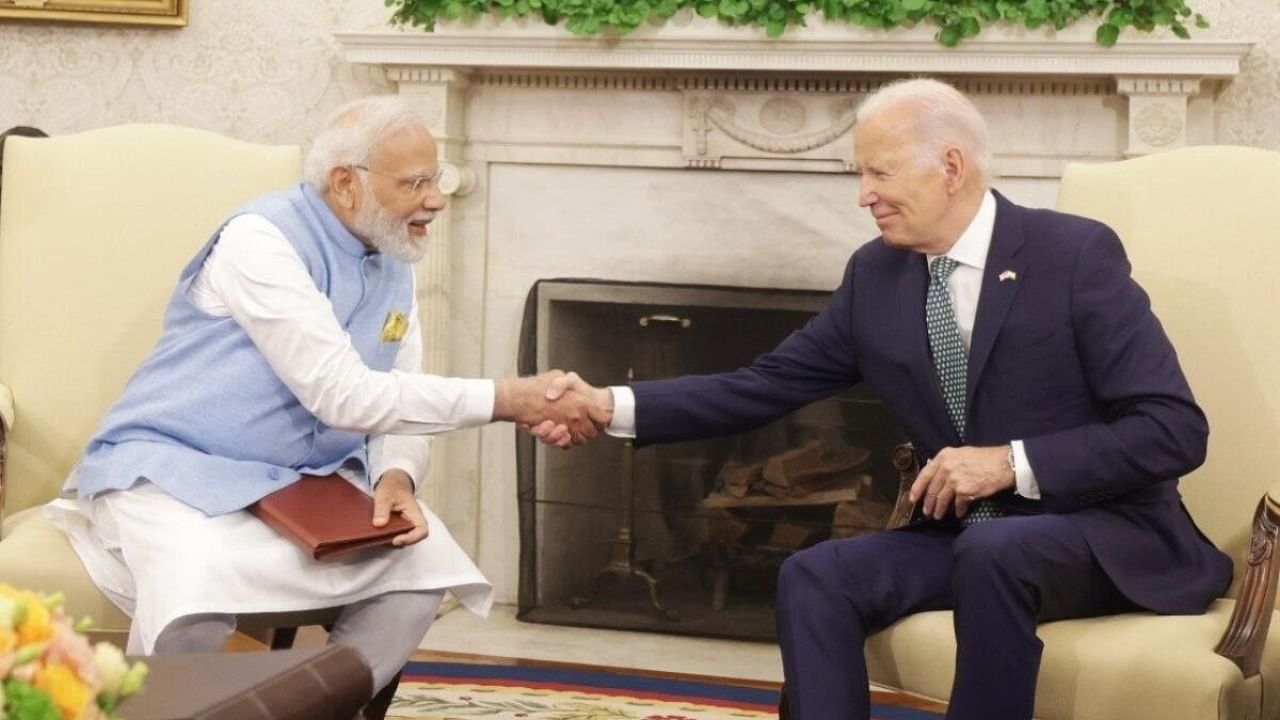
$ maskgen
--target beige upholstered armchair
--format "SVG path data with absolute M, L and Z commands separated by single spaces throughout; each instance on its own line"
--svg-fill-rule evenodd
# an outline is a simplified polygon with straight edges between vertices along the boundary
M 67 609 L 76 616 L 90 615 L 101 630 L 127 632 L 129 619 L 96 590 L 64 536 L 45 519 L 38 506 L 53 498 L 102 415 L 159 336 L 162 312 L 182 266 L 230 211 L 253 197 L 298 181 L 302 155 L 297 147 L 255 145 L 198 130 L 158 125 L 128 125 L 45 139 L 13 137 L 6 142 L 0 201 L 0 416 L 0 582 L 67 594 Z M 311 616 L 244 617 L 242 626 L 308 623 L 332 618 L 332 612 Z
M 1216 600 L 1204 616 L 1159 616 L 1147 613 L 1049 623 L 1038 630 L 1045 646 L 1039 678 L 1035 717 L 1047 720 L 1247 720 L 1280 719 L 1280 623 L 1276 619 L 1277 528 L 1280 519 L 1280 319 L 1280 297 L 1274 289 L 1280 268 L 1280 153 L 1233 147 L 1196 147 L 1104 165 L 1071 165 L 1063 177 L 1058 203 L 1061 210 L 1102 220 L 1118 231 L 1128 251 L 1136 277 L 1148 291 L 1211 425 L 1208 461 L 1180 485 L 1187 508 L 1207 537 L 1235 559 L 1235 580 L 1226 597 Z M 867 653 L 872 681 L 945 702 L 954 674 L 954 639 L 950 612 L 930 612 L 909 617 L 869 639 Z

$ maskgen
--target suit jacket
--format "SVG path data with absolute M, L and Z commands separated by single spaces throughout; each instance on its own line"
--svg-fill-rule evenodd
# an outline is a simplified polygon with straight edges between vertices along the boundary
M 1132 602 L 1165 613 L 1200 613 L 1230 582 L 1232 562 L 1201 535 L 1183 506 L 1177 489 L 1178 477 L 1203 463 L 1208 431 L 1206 419 L 1195 402 L 1176 355 L 1143 290 L 1130 277 L 1130 266 L 1116 234 L 1102 223 L 1053 211 L 1019 207 L 996 193 L 997 213 L 969 353 L 966 445 L 984 446 L 1022 440 L 1043 496 L 1039 503 L 1014 498 L 1011 490 L 996 498 L 1035 512 L 1062 513 L 1078 525 L 1108 576 Z M 890 247 L 877 239 L 855 251 L 828 306 L 801 329 L 747 367 L 727 373 L 635 383 L 637 443 L 647 444 L 744 431 L 859 382 L 866 382 L 896 418 L 923 458 L 961 442 L 947 415 L 929 349 L 925 325 L 926 261 L 922 254 Z M 999 275 L 1011 270 L 1017 278 L 1001 281 Z

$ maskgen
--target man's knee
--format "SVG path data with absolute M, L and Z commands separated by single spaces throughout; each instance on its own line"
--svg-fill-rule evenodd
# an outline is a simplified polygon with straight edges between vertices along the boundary
M 983 593 L 995 582 L 1036 585 L 1040 582 L 1046 569 L 1044 528 L 1036 516 L 1024 518 L 1007 518 L 972 525 L 959 534 L 953 546 L 954 572 L 952 586 L 957 595 L 964 595 L 966 588 Z
M 835 540 L 823 542 L 806 549 L 795 552 L 784 561 L 779 571 L 778 582 L 778 591 L 780 596 L 795 591 L 803 591 L 815 588 L 831 588 L 838 579 L 847 578 L 850 573 L 860 572 L 865 566 L 855 562 L 849 567 L 849 556 L 858 554 L 856 546 L 850 546 L 855 540 Z
M 828 553 L 823 550 L 825 543 L 807 549 L 798 551 L 789 556 L 781 565 L 778 576 L 778 595 L 784 596 L 796 590 L 811 586 L 823 580 Z
M 229 614 L 205 613 L 180 617 L 168 624 L 159 634 L 153 645 L 153 652 L 159 654 L 216 652 L 221 650 L 234 631 L 237 625 L 235 616 Z
M 988 568 L 999 567 L 1007 563 L 1010 555 L 1019 552 L 1020 542 L 1014 540 L 1003 522 L 986 522 L 973 525 L 965 529 L 956 539 L 953 546 L 953 552 L 957 573 L 969 571 L 981 571 Z
M 972 525 L 959 534 L 952 546 L 957 575 L 964 572 L 978 573 L 1002 571 L 1035 571 L 1046 562 L 1061 558 L 1063 553 L 1087 554 L 1087 545 L 1074 526 L 1057 516 L 1047 515 L 1011 517 Z
M 797 593 L 820 593 L 824 595 L 838 595 L 848 600 L 851 590 L 873 586 L 886 575 L 896 572 L 890 563 L 886 563 L 886 555 L 877 543 L 879 533 L 856 538 L 826 541 L 792 554 L 781 566 L 778 579 L 778 595 L 781 600 Z

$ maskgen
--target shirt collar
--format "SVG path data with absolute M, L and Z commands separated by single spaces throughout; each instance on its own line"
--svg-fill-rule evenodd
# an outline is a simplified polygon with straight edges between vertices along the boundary
M 960 264 L 984 270 L 987 256 L 993 236 L 996 212 L 996 204 L 994 196 L 988 189 L 984 194 L 978 212 L 956 242 L 945 255 Z M 931 263 L 936 256 L 930 255 L 927 260 Z

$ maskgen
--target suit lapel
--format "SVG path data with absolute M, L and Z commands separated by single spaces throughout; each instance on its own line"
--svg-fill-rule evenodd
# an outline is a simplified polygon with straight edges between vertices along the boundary
M 993 191 L 997 202 L 996 218 L 991 245 L 988 253 L 969 352 L 966 388 L 966 407 L 971 407 L 975 390 L 986 364 L 996 337 L 1025 278 L 1026 260 L 1017 258 L 1017 253 L 1025 241 L 1022 229 L 1021 209 Z

